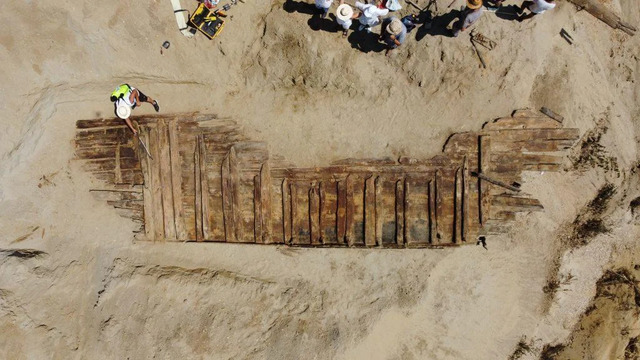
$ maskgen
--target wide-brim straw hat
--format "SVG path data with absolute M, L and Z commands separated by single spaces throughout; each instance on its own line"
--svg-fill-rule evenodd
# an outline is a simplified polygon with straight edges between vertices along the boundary
M 116 111 L 116 115 L 120 118 L 124 120 L 130 117 L 132 111 L 130 106 L 121 102 L 117 105 Z
M 352 18 L 354 11 L 352 7 L 350 5 L 346 4 L 342 4 L 340 5 L 339 5 L 336 11 L 336 17 L 341 20 L 346 21 Z
M 474 10 L 479 8 L 483 5 L 482 0 L 467 0 L 467 7 Z
M 394 35 L 399 35 L 402 31 L 402 22 L 396 18 L 391 21 L 387 26 L 386 31 L 391 34 Z

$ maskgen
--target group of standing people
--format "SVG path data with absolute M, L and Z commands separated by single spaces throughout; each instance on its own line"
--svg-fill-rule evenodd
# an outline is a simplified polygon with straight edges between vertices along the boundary
M 353 24 L 353 20 L 357 19 L 359 24 L 357 31 L 369 31 L 374 27 L 382 23 L 380 38 L 387 46 L 387 55 L 391 51 L 404 43 L 407 35 L 420 21 L 420 15 L 409 15 L 399 19 L 394 16 L 384 18 L 389 12 L 387 1 L 392 2 L 392 0 L 372 0 L 372 3 L 355 1 L 355 10 L 350 4 L 345 4 L 343 0 L 339 0 L 339 5 L 336 10 L 336 21 L 343 29 L 342 33 L 345 38 Z M 485 10 L 483 0 L 466 0 L 466 6 L 461 11 L 458 20 L 451 26 L 451 36 L 457 36 L 479 20 Z M 556 7 L 555 0 L 526 0 L 516 9 L 517 21 L 522 21 Z M 334 0 L 315 0 L 315 5 L 320 17 L 326 17 Z M 488 3 L 493 3 L 499 10 L 504 0 L 484 0 Z

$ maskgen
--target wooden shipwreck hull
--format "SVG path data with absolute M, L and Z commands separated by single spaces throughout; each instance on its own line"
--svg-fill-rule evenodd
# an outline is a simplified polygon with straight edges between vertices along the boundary
M 437 247 L 475 243 L 479 235 L 504 232 L 516 213 L 541 210 L 542 206 L 537 199 L 521 194 L 519 187 L 522 171 L 559 171 L 563 160 L 562 151 L 570 147 L 580 135 L 577 129 L 563 129 L 561 123 L 540 113 L 524 110 L 486 124 L 481 131 L 454 134 L 447 140 L 442 153 L 430 159 L 346 159 L 327 167 L 295 168 L 271 158 L 264 143 L 248 141 L 233 121 L 217 119 L 213 116 L 188 114 L 134 117 L 142 137 L 154 159 L 149 159 L 120 119 L 81 120 L 77 122 L 76 153 L 83 166 L 100 180 L 101 187 L 91 190 L 96 196 L 114 206 L 122 215 L 140 223 L 140 231 L 148 241 L 210 241 L 236 243 L 285 244 L 295 246 L 412 248 Z

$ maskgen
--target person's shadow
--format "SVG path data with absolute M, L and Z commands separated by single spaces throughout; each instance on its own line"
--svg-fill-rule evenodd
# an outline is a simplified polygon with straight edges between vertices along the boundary
M 495 15 L 499 18 L 505 20 L 511 21 L 518 20 L 519 16 L 518 11 L 519 11 L 519 7 L 515 5 L 507 5 L 509 6 L 504 6 L 500 7 L 495 11 Z
M 320 30 L 333 33 L 338 32 L 341 28 L 337 23 L 335 19 L 335 14 L 328 14 L 328 16 L 324 18 L 321 18 L 320 14 L 316 13 L 307 22 L 309 26 L 312 30 L 316 31 Z
M 317 13 L 317 10 L 314 4 L 302 1 L 286 0 L 284 4 L 283 3 L 283 8 L 286 12 L 290 13 L 297 12 L 304 14 L 313 15 Z
M 379 39 L 379 34 L 373 32 L 369 32 L 365 30 L 357 31 L 357 29 L 360 25 L 359 21 L 354 21 L 352 27 L 356 29 L 356 31 L 353 31 L 347 38 L 352 48 L 357 49 L 365 53 L 374 52 L 378 53 L 383 51 L 386 47 Z
M 426 35 L 437 36 L 453 37 L 452 31 L 448 27 L 452 22 L 454 20 L 459 19 L 464 14 L 459 10 L 453 9 L 448 13 L 436 16 L 431 19 L 431 21 L 425 21 L 423 25 L 418 28 L 416 35 L 416 41 L 422 40 Z
M 307 22 L 310 28 L 315 31 L 321 30 L 329 32 L 337 32 L 338 28 L 335 19 L 335 15 L 331 14 L 324 18 L 321 18 L 320 11 L 316 8 L 314 4 L 302 1 L 288 0 L 283 5 L 283 9 L 289 13 L 297 12 L 303 14 L 311 15 L 311 18 Z

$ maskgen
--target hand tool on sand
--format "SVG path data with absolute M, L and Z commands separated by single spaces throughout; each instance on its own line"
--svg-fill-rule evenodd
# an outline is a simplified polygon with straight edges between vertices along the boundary
M 565 40 L 571 45 L 573 45 L 573 39 L 563 27 L 560 32 L 561 37 Z
M 139 141 L 149 158 L 153 160 L 153 158 L 150 153 L 146 145 L 141 138 L 140 138 L 138 133 L 135 134 L 136 137 Z

